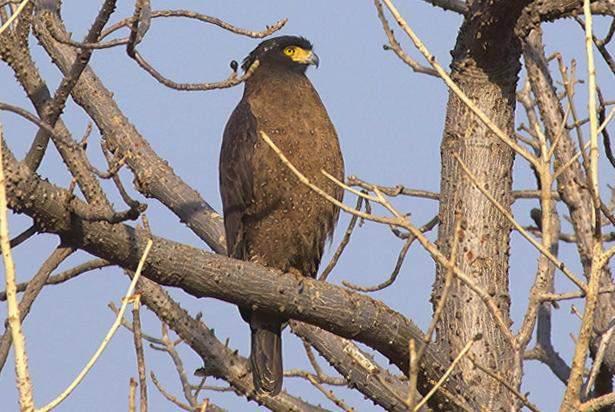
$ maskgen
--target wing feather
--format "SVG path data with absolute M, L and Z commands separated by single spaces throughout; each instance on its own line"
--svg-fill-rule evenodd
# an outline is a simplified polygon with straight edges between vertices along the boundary
M 257 138 L 256 129 L 256 121 L 250 110 L 249 104 L 243 101 L 235 108 L 228 121 L 224 132 L 219 164 L 220 188 L 223 205 L 228 255 L 240 259 L 244 259 L 247 253 L 244 234 L 243 219 L 254 197 L 253 184 L 254 169 L 253 156 L 253 148 Z

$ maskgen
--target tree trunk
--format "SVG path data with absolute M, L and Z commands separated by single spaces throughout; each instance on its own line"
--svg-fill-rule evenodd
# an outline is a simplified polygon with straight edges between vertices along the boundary
M 460 240 L 456 264 L 493 297 L 505 320 L 511 324 L 509 315 L 510 299 L 508 287 L 510 224 L 485 196 L 481 194 L 467 177 L 454 156 L 459 156 L 486 189 L 509 211 L 512 200 L 512 169 L 514 152 L 494 135 L 487 128 L 452 92 L 449 97 L 441 153 L 442 157 L 440 219 L 438 242 L 444 254 L 449 256 L 455 233 L 455 218 L 462 219 L 463 236 Z M 504 131 L 513 135 L 516 85 L 521 49 L 512 29 L 524 4 L 502 2 L 474 2 L 461 28 L 453 54 L 452 77 L 466 94 Z M 456 280 L 452 286 L 437 332 L 437 340 L 448 348 L 452 359 L 476 334 L 482 334 L 482 339 L 473 345 L 471 353 L 479 363 L 499 372 L 506 380 L 513 381 L 513 351 L 510 343 L 496 326 L 492 314 L 474 292 Z M 491 378 L 474 368 L 468 359 L 459 364 L 464 380 L 474 390 L 473 397 L 489 411 L 509 410 L 514 403 L 510 392 Z M 447 269 L 439 266 L 437 272 L 432 299 L 434 307 L 440 297 Z

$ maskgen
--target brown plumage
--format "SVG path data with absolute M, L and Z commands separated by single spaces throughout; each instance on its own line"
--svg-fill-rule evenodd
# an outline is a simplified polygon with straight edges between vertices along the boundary
M 264 131 L 295 166 L 313 182 L 341 201 L 344 192 L 321 173 L 322 168 L 343 181 L 343 162 L 335 129 L 318 94 L 304 73 L 309 65 L 319 63 L 310 43 L 301 37 L 284 36 L 262 42 L 246 59 L 242 67 L 246 70 L 257 59 L 260 65 L 246 82 L 243 97 L 228 120 L 224 133 L 220 159 L 220 188 L 224 209 L 224 219 L 229 257 L 253 261 L 282 271 L 315 277 L 327 238 L 331 235 L 339 213 L 338 208 L 312 191 L 298 180 L 273 151 L 260 137 L 260 131 Z M 274 395 L 281 391 L 282 381 L 281 330 L 285 319 L 250 308 L 240 308 L 242 316 L 251 326 L 251 360 L 254 383 L 257 390 Z

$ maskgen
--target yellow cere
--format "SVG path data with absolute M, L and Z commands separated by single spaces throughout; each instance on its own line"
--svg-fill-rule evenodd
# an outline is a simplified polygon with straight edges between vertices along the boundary
M 289 46 L 284 49 L 284 54 L 286 55 L 294 61 L 300 63 L 307 63 L 312 56 L 312 52 L 297 46 Z

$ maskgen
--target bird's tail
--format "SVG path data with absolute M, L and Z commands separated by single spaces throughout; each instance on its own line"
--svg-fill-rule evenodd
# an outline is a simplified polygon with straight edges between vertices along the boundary
M 264 392 L 272 396 L 276 395 L 281 391 L 283 380 L 282 347 L 281 337 L 282 321 L 278 318 L 256 312 L 252 312 L 250 317 L 251 337 L 251 351 L 250 358 L 253 376 L 253 380 L 256 390 L 260 392 Z

